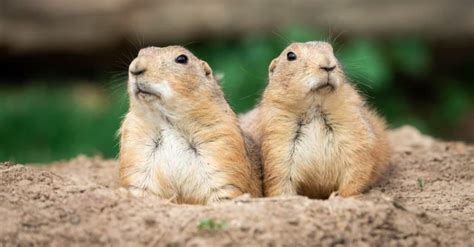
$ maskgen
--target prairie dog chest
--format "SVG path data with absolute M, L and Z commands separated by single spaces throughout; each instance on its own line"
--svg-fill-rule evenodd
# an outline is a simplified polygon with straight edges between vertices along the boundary
M 325 166 L 333 160 L 337 156 L 340 139 L 325 114 L 318 111 L 314 111 L 311 116 L 298 122 L 296 128 L 295 135 L 290 146 L 292 146 L 292 159 L 294 162 L 295 168 L 303 168 L 310 166 L 313 168 Z
M 149 189 L 157 193 L 166 198 L 178 198 L 199 197 L 205 197 L 209 192 L 211 187 L 207 163 L 204 157 L 200 155 L 198 147 L 176 130 L 167 124 L 163 124 L 159 129 L 147 137 L 147 140 L 142 147 L 142 157 L 143 157 L 140 174 L 144 177 L 136 180 L 139 181 L 150 181 L 146 179 L 151 177 L 150 182 L 143 185 L 144 189 Z
M 158 145 L 151 150 L 153 158 L 153 163 L 159 167 L 163 174 L 178 183 L 187 176 L 202 174 L 204 159 L 198 154 L 197 146 L 186 139 L 174 129 L 165 127 L 161 129 L 159 136 Z
M 338 187 L 339 179 L 344 172 L 344 164 L 341 158 L 341 151 L 343 148 L 344 139 L 339 136 L 335 129 L 328 120 L 326 115 L 316 112 L 313 116 L 305 121 L 301 121 L 297 124 L 295 133 L 289 144 L 290 149 L 289 164 L 288 169 L 289 177 L 299 194 L 302 194 L 313 198 L 318 198 L 323 197 Z

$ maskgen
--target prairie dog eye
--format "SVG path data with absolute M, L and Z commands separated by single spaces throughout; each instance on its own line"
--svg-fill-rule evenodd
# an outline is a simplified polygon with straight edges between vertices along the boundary
M 296 60 L 297 56 L 296 55 L 294 52 L 291 51 L 287 53 L 287 59 L 288 61 L 292 61 Z
M 186 55 L 182 54 L 183 55 L 178 55 L 180 56 L 176 57 L 175 62 L 181 64 L 187 64 L 188 60 L 188 57 Z

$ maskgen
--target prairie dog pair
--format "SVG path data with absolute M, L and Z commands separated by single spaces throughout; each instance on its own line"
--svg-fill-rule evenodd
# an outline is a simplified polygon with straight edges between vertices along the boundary
M 233 198 L 245 193 L 248 193 L 255 197 L 261 196 L 261 187 L 260 169 L 256 163 L 252 163 L 248 156 L 243 135 L 236 116 L 227 103 L 218 82 L 214 79 L 212 71 L 207 63 L 198 59 L 186 49 L 178 46 L 172 46 L 163 48 L 151 47 L 142 49 L 129 68 L 128 92 L 130 100 L 130 107 L 120 130 L 121 139 L 120 156 L 120 183 L 133 194 L 138 196 L 150 194 L 179 203 L 205 204 Z
M 258 107 L 240 118 L 245 133 L 249 133 L 259 148 L 263 165 L 264 183 L 264 196 L 291 195 L 301 194 L 312 198 L 327 198 L 334 192 L 345 197 L 359 194 L 375 181 L 385 169 L 389 161 L 389 148 L 385 130 L 385 122 L 373 112 L 345 77 L 343 69 L 334 55 L 332 46 L 324 42 L 309 42 L 305 43 L 292 43 L 269 65 L 269 82 Z
M 264 196 L 291 195 L 301 194 L 313 198 L 327 198 L 332 192 L 337 192 L 342 196 L 350 196 L 360 193 L 375 181 L 388 163 L 389 154 L 384 121 L 368 108 L 357 92 L 347 81 L 330 45 L 323 42 L 293 43 L 271 62 L 269 69 L 269 82 L 259 106 L 240 118 L 240 124 L 225 100 L 222 92 L 207 63 L 198 59 L 183 47 L 144 48 L 130 66 L 128 89 L 130 100 L 130 110 L 121 127 L 120 174 L 121 184 L 135 195 L 152 194 L 181 203 L 203 204 L 233 198 L 247 192 L 255 197 L 262 196 L 260 173 L 262 164 Z

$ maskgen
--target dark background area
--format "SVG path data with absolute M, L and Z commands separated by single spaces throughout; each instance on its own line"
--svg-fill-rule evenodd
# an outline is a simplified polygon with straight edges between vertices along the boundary
M 216 74 L 223 75 L 222 86 L 231 105 L 236 112 L 245 112 L 254 106 L 266 84 L 268 64 L 292 41 L 326 40 L 332 44 L 349 77 L 366 96 L 368 100 L 388 121 L 391 128 L 407 124 L 415 126 L 423 132 L 444 139 L 474 142 L 474 22 L 472 1 L 369 1 L 238 1 L 203 1 L 195 2 L 111 0 L 95 1 L 5 0 L 0 8 L 0 126 L 0 160 L 14 160 L 20 162 L 45 162 L 73 157 L 81 153 L 89 155 L 100 154 L 108 158 L 114 158 L 118 149 L 116 134 L 122 117 L 128 108 L 125 88 L 128 65 L 142 47 L 176 44 L 183 45 L 210 64 Z

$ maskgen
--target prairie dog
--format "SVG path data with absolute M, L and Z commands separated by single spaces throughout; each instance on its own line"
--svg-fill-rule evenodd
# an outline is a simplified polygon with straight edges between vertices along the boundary
M 129 110 L 120 129 L 120 184 L 137 196 L 152 194 L 178 203 L 205 204 L 233 198 L 248 192 L 254 197 L 261 196 L 261 182 L 259 178 L 259 169 L 252 164 L 248 158 L 244 141 L 236 116 L 229 106 L 218 83 L 214 78 L 212 71 L 207 63 L 195 57 L 191 52 L 180 46 L 171 46 L 163 48 L 151 47 L 142 49 L 129 67 L 128 93 L 130 101 Z
M 265 196 L 290 195 L 298 194 L 320 199 L 329 197 L 333 192 L 345 197 L 359 194 L 375 181 L 385 169 L 389 161 L 389 148 L 385 130 L 385 122 L 365 104 L 364 100 L 353 86 L 347 81 L 342 68 L 335 56 L 331 45 L 324 42 L 291 43 L 269 66 L 269 81 L 258 107 L 240 118 L 242 127 L 246 133 L 250 133 L 259 148 L 263 164 Z

